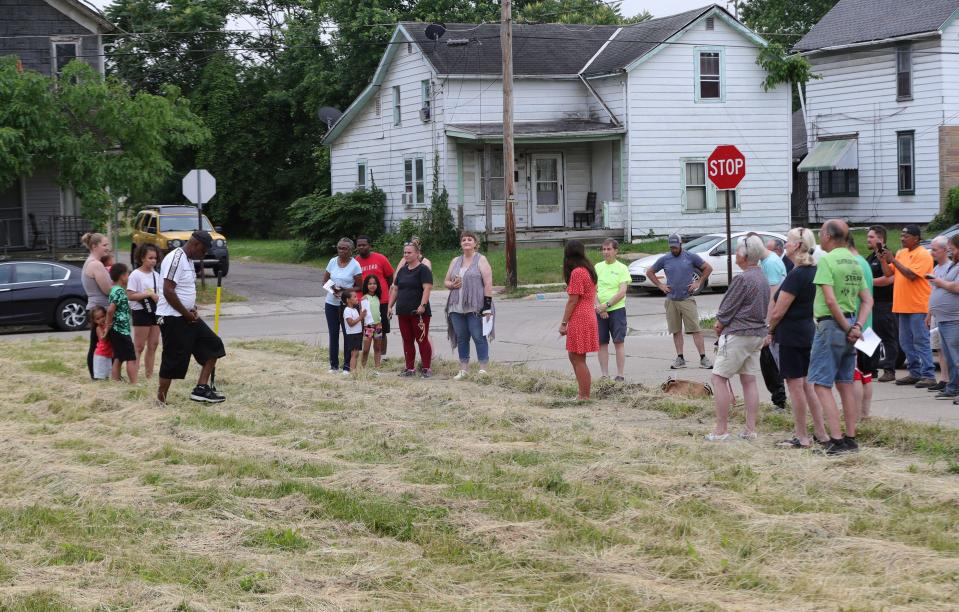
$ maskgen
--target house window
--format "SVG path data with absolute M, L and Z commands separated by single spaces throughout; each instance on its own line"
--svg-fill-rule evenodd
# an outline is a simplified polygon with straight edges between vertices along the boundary
M 896 57 L 897 75 L 897 99 L 904 100 L 912 99 L 912 60 L 911 47 L 907 46 L 902 46 L 897 49 Z
M 841 197 L 858 197 L 859 193 L 858 186 L 858 170 L 831 170 L 829 171 L 820 171 L 819 175 L 820 193 L 820 197 L 824 198 Z
M 706 178 L 705 162 L 702 161 L 684 162 L 685 175 L 684 186 L 684 211 L 702 211 L 706 210 L 707 189 Z
M 367 162 L 364 160 L 357 160 L 357 176 L 356 189 L 366 189 L 367 185 Z
M 490 201 L 505 201 L 504 170 L 504 163 L 502 150 L 492 150 L 489 155 L 489 164 L 485 155 L 481 154 L 480 157 L 482 161 L 481 166 L 482 174 L 480 200 L 486 202 L 488 192 Z
M 377 93 L 375 100 L 374 107 L 376 117 L 380 117 L 382 110 L 382 105 L 381 94 Z
M 723 100 L 722 74 L 723 70 L 723 50 L 712 49 L 698 51 L 696 55 L 697 62 L 696 67 L 696 101 Z
M 431 117 L 431 101 L 430 82 L 428 79 L 421 81 L 421 96 L 422 100 L 421 117 L 423 121 L 430 121 Z
M 424 162 L 422 157 L 404 159 L 405 193 L 412 194 L 413 201 L 417 204 L 425 204 Z
M 393 118 L 394 126 L 401 126 L 401 111 L 400 86 L 393 86 Z
M 897 132 L 898 168 L 898 195 L 915 195 L 914 157 L 915 131 L 907 131 L 905 132 Z
M 58 79 L 62 73 L 63 68 L 71 61 L 75 59 L 79 56 L 79 41 L 54 41 L 52 44 L 52 72 Z

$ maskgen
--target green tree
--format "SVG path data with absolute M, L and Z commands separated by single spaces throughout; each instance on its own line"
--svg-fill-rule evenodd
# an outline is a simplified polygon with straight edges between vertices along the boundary
M 806 34 L 839 0 L 805 0 L 801 1 L 789 0 L 740 0 L 739 5 L 739 14 L 744 23 L 761 35 L 781 44 L 783 48 L 788 50 Z
M 104 79 L 85 63 L 75 61 L 66 66 L 60 79 L 56 80 L 33 71 L 18 71 L 14 57 L 2 57 L 0 64 L 0 188 L 8 186 L 20 176 L 29 174 L 44 166 L 57 167 L 61 184 L 72 186 L 83 202 L 83 213 L 92 220 L 100 221 L 105 217 L 110 192 L 116 196 L 141 194 L 149 191 L 171 171 L 170 154 L 176 149 L 199 145 L 209 134 L 175 87 L 167 86 L 160 96 L 142 92 L 133 93 L 127 85 L 114 78 Z

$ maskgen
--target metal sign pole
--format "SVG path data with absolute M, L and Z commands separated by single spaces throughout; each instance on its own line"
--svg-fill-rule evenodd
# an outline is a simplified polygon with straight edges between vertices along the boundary
M 732 253 L 733 246 L 731 242 L 731 215 L 729 197 L 729 192 L 723 192 L 725 197 L 725 220 L 726 230 L 727 252 L 727 288 L 732 281 Z

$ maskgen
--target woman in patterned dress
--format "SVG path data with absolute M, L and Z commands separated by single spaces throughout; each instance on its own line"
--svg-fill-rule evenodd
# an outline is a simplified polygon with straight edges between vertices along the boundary
M 566 346 L 578 385 L 578 401 L 590 400 L 591 375 L 586 360 L 587 353 L 599 351 L 598 327 L 594 309 L 597 277 L 593 264 L 586 258 L 584 245 L 580 241 L 572 240 L 566 244 L 564 259 L 564 277 L 567 284 L 568 300 L 559 330 L 560 336 L 566 336 Z

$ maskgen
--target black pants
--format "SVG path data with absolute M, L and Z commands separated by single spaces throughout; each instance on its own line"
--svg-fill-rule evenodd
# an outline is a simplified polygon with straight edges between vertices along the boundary
M 786 402 L 786 394 L 783 380 L 773 355 L 769 347 L 764 347 L 761 352 L 760 360 L 761 370 L 765 385 L 771 395 L 771 399 L 774 404 L 778 406 L 784 406 Z
M 879 367 L 885 370 L 895 370 L 899 354 L 898 329 L 898 323 L 896 315 L 892 313 L 892 304 L 888 302 L 876 302 L 873 311 L 873 329 L 882 341 L 880 352 Z
M 91 311 L 88 311 L 88 315 L 90 328 L 90 341 L 87 356 L 87 363 L 88 369 L 91 379 L 94 379 L 93 368 L 93 361 L 95 350 L 99 340 L 96 327 L 92 321 Z

